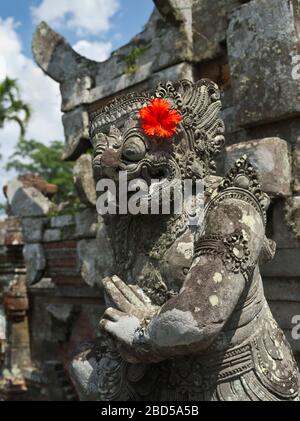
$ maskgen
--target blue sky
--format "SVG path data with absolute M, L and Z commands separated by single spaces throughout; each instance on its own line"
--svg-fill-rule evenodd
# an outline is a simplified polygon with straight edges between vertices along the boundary
M 23 100 L 31 106 L 32 116 L 28 126 L 27 137 L 32 138 L 47 144 L 56 139 L 64 140 L 61 118 L 60 105 L 61 101 L 58 84 L 45 75 L 34 62 L 31 51 L 31 40 L 36 24 L 41 20 L 45 20 L 53 29 L 62 34 L 77 52 L 89 58 L 99 61 L 105 60 L 113 50 L 125 44 L 134 36 L 143 29 L 144 24 L 148 21 L 154 7 L 152 0 L 0 0 L 0 82 L 6 76 L 17 79 L 21 90 Z M 0 202 L 3 202 L 2 185 L 15 176 L 14 172 L 7 173 L 4 168 L 9 157 L 13 152 L 18 139 L 18 127 L 13 123 L 8 123 L 0 131 L 0 153 L 3 157 L 0 163 Z
M 86 35 L 84 38 L 90 41 L 111 41 L 113 45 L 113 50 L 129 41 L 132 37 L 142 30 L 143 26 L 149 18 L 154 7 L 152 0 L 118 0 L 119 5 L 119 10 L 112 16 L 109 30 L 99 35 Z M 43 2 L 40 0 L 1 0 L 0 9 L 0 16 L 4 19 L 10 17 L 14 17 L 15 21 L 20 23 L 17 31 L 22 38 L 23 48 L 24 53 L 31 57 L 31 40 L 35 25 L 31 11 L 31 7 L 37 7 Z M 58 31 L 73 45 L 79 38 L 74 31 L 62 28 Z M 111 0 L 105 0 L 109 4 Z

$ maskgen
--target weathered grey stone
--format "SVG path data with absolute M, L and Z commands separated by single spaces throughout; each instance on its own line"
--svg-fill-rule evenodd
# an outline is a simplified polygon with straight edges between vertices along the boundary
M 94 62 L 78 55 L 64 39 L 43 22 L 38 26 L 33 37 L 33 53 L 37 62 L 46 73 L 61 83 L 62 103 L 62 111 L 69 111 L 82 104 L 87 104 L 111 94 L 150 77 L 153 72 L 191 58 L 192 39 L 191 34 L 191 6 L 181 7 L 181 22 L 180 29 L 155 10 L 142 32 L 135 37 L 130 43 L 115 51 L 109 59 L 101 63 Z M 181 0 L 177 0 L 177 3 L 182 3 Z M 98 94 L 102 88 L 102 94 Z
M 70 375 L 72 380 L 76 386 L 77 391 L 81 401 L 90 400 L 98 401 L 99 380 L 97 374 L 98 370 L 104 370 L 108 368 L 102 366 L 99 362 L 97 358 L 97 352 L 95 352 L 95 343 L 91 342 L 86 342 L 81 344 L 76 356 L 70 364 L 69 369 Z M 107 365 L 110 365 L 111 363 L 109 359 L 107 359 Z M 99 341 L 98 346 L 101 346 Z
M 55 80 L 61 82 L 65 80 L 76 76 L 81 73 L 85 73 L 89 67 L 95 65 L 96 63 L 88 59 L 81 56 L 73 50 L 63 37 L 51 29 L 45 22 L 41 22 L 37 27 L 35 33 L 33 34 L 32 45 L 33 54 L 37 63 L 42 69 L 47 74 Z
M 293 302 L 297 301 L 300 296 L 300 281 L 296 278 L 286 278 L 288 279 L 282 278 L 264 278 L 263 282 L 264 286 L 265 294 L 268 301 L 278 301 Z M 288 302 L 286 305 L 289 306 Z
M 154 0 L 155 6 L 159 10 L 160 14 L 175 24 L 179 24 L 188 19 L 187 16 L 188 12 L 191 11 L 193 1 L 189 0 Z
M 18 189 L 23 187 L 23 185 L 21 181 L 17 178 L 15 178 L 7 183 L 6 188 L 6 195 L 8 203 L 11 204 L 12 200 Z
M 191 5 L 183 7 L 183 1 L 176 0 L 181 9 L 180 14 L 182 18 L 179 25 L 173 21 L 168 19 L 155 10 L 143 31 L 139 34 L 128 44 L 114 52 L 109 59 L 101 63 L 94 62 L 78 55 L 64 39 L 53 31 L 46 23 L 42 22 L 37 28 L 33 38 L 33 53 L 38 64 L 48 75 L 61 84 L 62 104 L 62 110 L 66 112 L 63 118 L 66 140 L 65 159 L 76 159 L 88 146 L 88 117 L 84 106 L 105 97 L 114 95 L 118 91 L 124 90 L 151 80 L 153 74 L 186 61 L 191 62 L 192 56 Z
M 95 209 L 87 208 L 75 215 L 76 227 L 76 237 L 79 238 L 85 238 L 96 237 L 98 225 L 97 213 Z
M 295 314 L 300 314 L 300 310 L 299 312 L 300 306 L 299 308 L 300 304 L 299 302 L 286 302 L 283 300 L 279 300 L 281 301 L 270 301 L 270 307 L 278 322 L 283 329 L 287 330 L 291 330 L 292 326 L 292 319 Z
M 89 154 L 83 154 L 77 160 L 74 166 L 73 171 L 73 176 L 76 189 L 80 199 L 85 204 L 94 208 L 96 204 L 96 192 L 92 166 L 92 156 Z
M 87 240 L 85 239 L 78 241 L 77 246 L 78 259 L 81 269 L 81 275 L 85 282 L 90 286 L 100 286 L 102 279 L 112 272 L 113 260 L 113 252 L 109 241 L 104 223 L 100 222 L 96 239 L 91 239 Z
M 94 83 L 92 77 L 88 75 L 84 75 L 80 76 L 78 75 L 72 78 L 68 78 L 62 81 L 60 87 L 62 98 L 62 111 L 69 111 L 81 105 L 90 103 L 90 90 L 94 87 Z
M 281 196 L 285 197 L 291 195 L 291 172 L 288 145 L 286 141 L 278 138 L 266 138 L 243 142 L 226 147 L 225 167 L 225 171 L 229 170 L 236 160 L 244 154 L 246 154 L 253 165 L 257 170 L 262 189 L 272 197 Z
M 52 217 L 50 221 L 50 226 L 53 228 L 62 228 L 66 226 L 69 226 L 74 225 L 74 219 L 72 215 L 60 215 L 58 216 Z
M 270 262 L 262 265 L 261 270 L 262 276 L 271 277 L 281 277 L 294 278 L 300 276 L 300 268 L 299 249 L 279 249 L 276 253 L 274 259 Z
M 300 193 L 300 138 L 299 138 L 294 148 L 293 153 L 293 177 L 294 181 L 293 188 L 294 192 L 299 193 Z
M 62 238 L 62 233 L 60 229 L 56 228 L 54 229 L 47 229 L 44 231 L 43 240 L 45 242 L 60 241 Z
M 66 113 L 62 117 L 65 133 L 66 145 L 65 147 L 64 158 L 72 159 L 76 159 L 81 153 L 86 151 L 90 147 L 89 138 L 89 131 L 88 127 L 89 123 L 89 119 L 87 111 L 83 107 L 79 107 L 74 110 Z
M 298 363 L 298 366 L 300 366 L 300 343 L 299 339 L 294 339 L 292 335 L 292 330 L 287 330 L 283 329 L 284 333 L 285 334 L 287 339 L 291 346 L 294 353 L 296 359 Z M 298 334 L 299 331 L 299 328 L 296 328 Z M 299 310 L 298 313 L 299 315 Z
M 160 80 L 167 80 L 174 81 L 182 79 L 187 79 L 191 81 L 195 80 L 194 79 L 193 72 L 193 67 L 190 63 L 184 62 L 167 68 L 158 72 L 153 74 L 152 76 L 149 84 L 149 88 L 153 88 Z
M 42 277 L 44 270 L 46 266 L 46 261 L 43 248 L 41 244 L 35 243 L 37 244 L 25 244 L 23 250 L 23 254 L 26 266 L 26 279 L 28 284 L 31 285 L 39 281 Z
M 65 323 L 69 321 L 71 317 L 74 310 L 74 306 L 73 304 L 69 304 L 63 303 L 65 304 L 49 304 L 46 309 L 54 318 L 61 322 Z
M 289 198 L 288 197 L 285 208 L 285 217 L 286 221 L 292 232 L 295 238 L 300 239 L 300 196 L 294 196 Z
M 179 27 L 179 31 L 183 32 L 188 40 L 189 40 L 192 47 L 193 39 L 193 32 L 192 23 L 193 11 L 192 7 L 195 2 L 192 0 L 154 0 L 154 2 L 161 15 L 163 16 L 171 23 L 175 26 L 178 25 Z
M 300 248 L 300 239 L 297 239 L 294 234 L 292 228 L 288 225 L 287 220 L 286 201 L 276 201 L 272 206 L 270 215 L 272 219 L 269 221 L 272 228 L 272 238 L 276 243 L 277 249 L 283 248 L 290 249 L 296 248 Z
M 221 44 L 226 40 L 226 34 L 228 23 L 228 16 L 232 10 L 241 4 L 241 1 L 237 0 L 203 0 L 199 1 L 195 1 L 193 5 L 193 25 L 192 29 L 194 45 L 193 61 L 200 61 L 213 59 L 222 54 L 224 54 L 224 49 Z
M 43 231 L 46 224 L 48 220 L 47 218 L 39 217 L 24 217 L 21 221 L 22 226 L 22 230 L 24 241 L 27 243 L 34 243 L 41 242 L 43 237 Z
M 232 12 L 227 35 L 228 51 L 231 77 L 234 96 L 237 108 L 237 125 L 246 126 L 285 118 L 300 112 L 299 91 L 299 81 L 292 77 L 293 65 L 293 57 L 297 52 L 297 38 L 295 28 L 298 24 L 295 20 L 297 15 L 295 11 L 296 3 L 283 0 L 273 0 L 271 8 L 269 0 L 253 0 Z
M 5 243 L 6 230 L 5 221 L 0 221 L 0 247 L 4 245 Z
M 13 215 L 21 217 L 27 217 L 40 216 L 47 215 L 51 211 L 55 210 L 55 204 L 50 201 L 39 191 L 36 188 L 32 187 L 25 188 L 21 186 L 18 187 L 18 183 L 15 181 L 12 182 L 13 186 L 11 190 L 10 189 L 11 183 L 8 183 L 7 189 L 8 195 L 8 199 Z
M 138 72 L 132 74 L 123 73 L 117 79 L 109 80 L 104 84 L 98 84 L 90 93 L 90 101 L 93 102 L 101 98 L 112 95 L 119 91 L 130 89 L 137 91 L 149 89 L 156 85 L 158 80 L 175 80 L 185 78 L 193 81 L 193 68 L 191 64 L 187 62 L 184 62 L 172 65 L 164 69 L 153 72 L 151 69 L 151 62 L 140 66 Z

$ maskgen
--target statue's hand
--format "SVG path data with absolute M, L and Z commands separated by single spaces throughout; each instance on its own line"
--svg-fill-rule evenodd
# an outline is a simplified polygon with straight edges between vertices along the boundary
M 100 327 L 116 340 L 117 340 L 120 346 L 120 350 L 125 359 L 131 362 L 136 362 L 133 351 L 137 346 L 137 338 L 139 338 L 139 333 L 148 321 L 153 318 L 160 308 L 152 304 L 151 301 L 142 290 L 142 289 L 135 285 L 127 285 L 116 276 L 105 278 L 102 282 L 109 302 L 112 303 L 112 307 L 107 308 L 102 317 L 100 323 Z
M 152 304 L 151 301 L 143 291 L 143 290 L 136 285 L 126 285 L 117 275 L 111 277 L 107 277 L 102 281 L 108 300 L 112 303 L 112 307 L 130 316 L 134 316 L 141 321 L 151 319 L 158 312 L 159 308 L 158 306 Z
M 134 337 L 136 332 L 141 326 L 140 320 L 137 317 L 129 315 L 125 313 L 110 307 L 105 312 L 100 322 L 100 327 L 119 342 L 119 344 L 127 348 L 131 348 L 133 345 Z

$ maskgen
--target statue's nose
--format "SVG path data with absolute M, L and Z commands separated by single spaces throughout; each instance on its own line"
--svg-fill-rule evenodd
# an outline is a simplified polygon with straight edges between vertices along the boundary
M 111 168 L 119 168 L 120 163 L 119 156 L 119 152 L 118 152 L 113 149 L 109 148 L 110 149 L 106 149 L 102 155 L 101 160 L 101 165 L 102 167 Z

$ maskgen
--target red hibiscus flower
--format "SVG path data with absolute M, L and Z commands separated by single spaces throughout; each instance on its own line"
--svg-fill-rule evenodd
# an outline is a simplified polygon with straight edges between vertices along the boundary
M 160 138 L 166 138 L 170 137 L 175 133 L 177 125 L 182 121 L 182 117 L 176 110 L 172 110 L 170 104 L 166 101 L 162 99 L 151 99 L 151 105 L 143 107 L 139 112 L 140 117 L 142 122 L 142 127 L 146 134 L 150 136 L 156 136 Z

